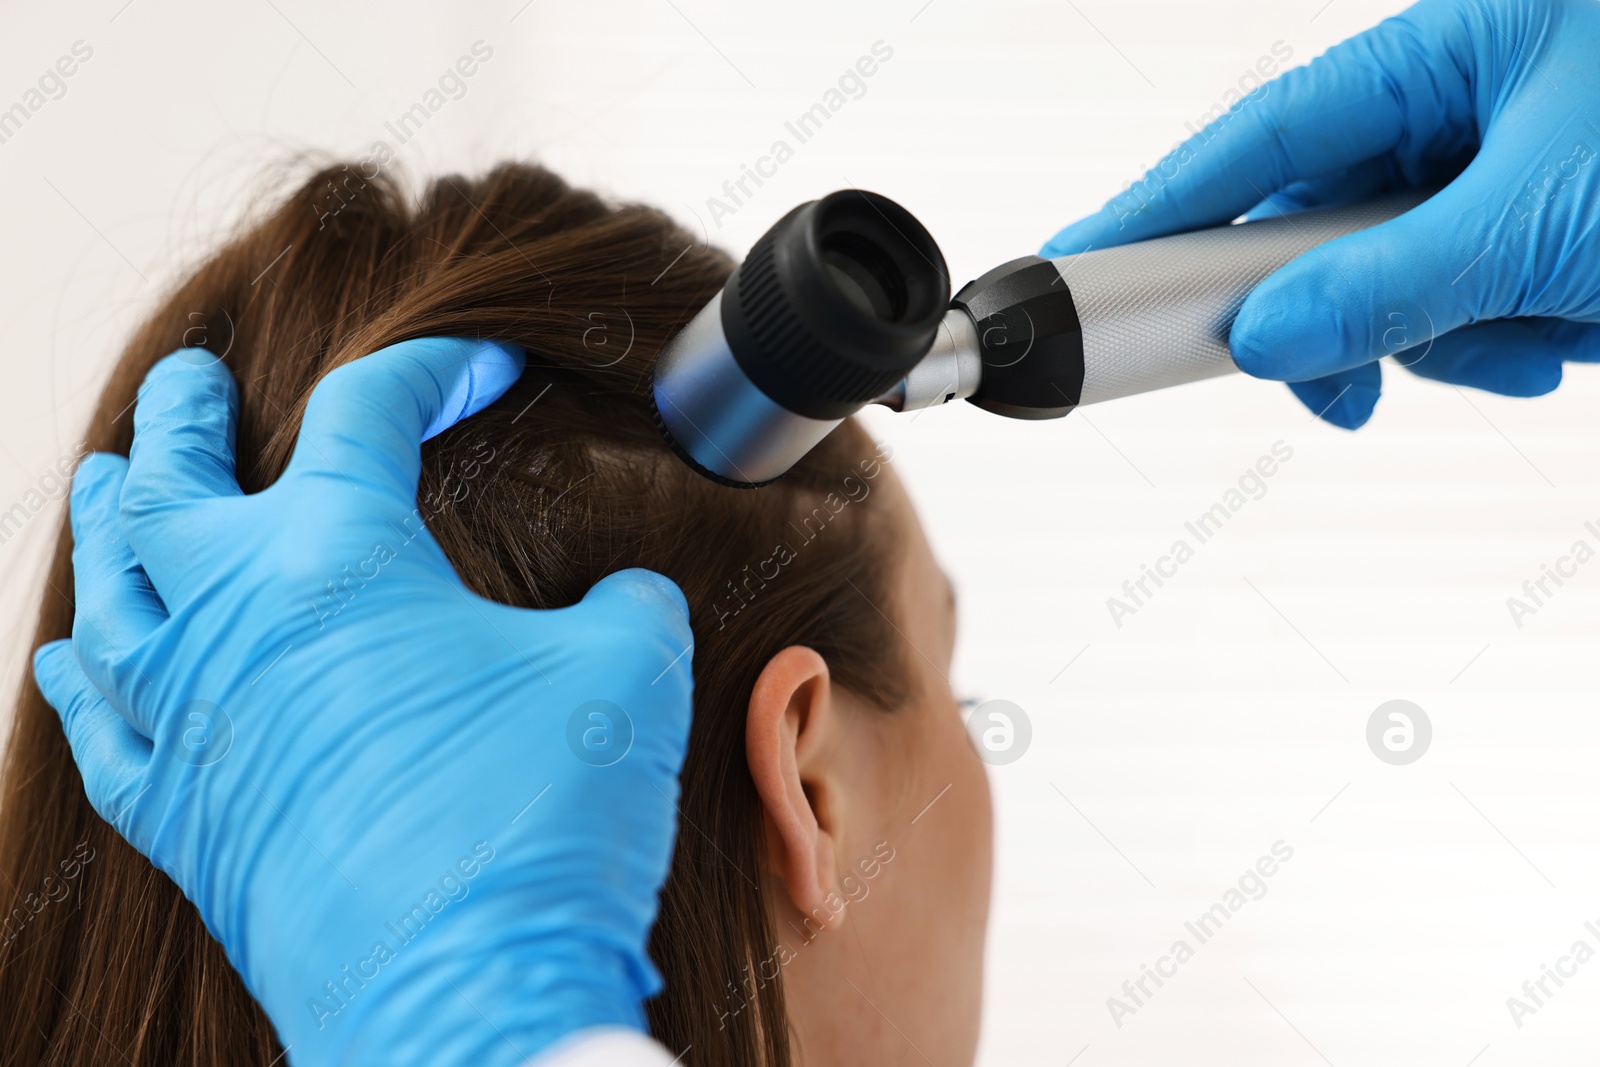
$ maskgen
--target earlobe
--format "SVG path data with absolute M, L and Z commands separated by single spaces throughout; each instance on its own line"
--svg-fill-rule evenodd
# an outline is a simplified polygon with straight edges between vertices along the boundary
M 842 831 L 843 807 L 840 787 L 834 776 L 834 750 L 839 738 L 838 709 L 834 703 L 827 664 L 817 652 L 801 645 L 783 649 L 767 663 L 752 690 L 747 718 L 746 745 L 749 768 L 763 807 L 770 855 L 796 909 L 807 915 L 824 906 L 830 895 L 837 896 L 836 845 Z

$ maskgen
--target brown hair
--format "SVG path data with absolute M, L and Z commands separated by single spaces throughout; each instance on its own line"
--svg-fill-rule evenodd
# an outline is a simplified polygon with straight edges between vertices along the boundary
M 695 711 L 674 861 L 650 947 L 667 987 L 647 1008 L 653 1032 L 676 1053 L 691 1045 L 697 1065 L 788 1064 L 791 1042 L 773 956 L 777 934 L 759 888 L 766 862 L 762 810 L 746 765 L 743 726 L 750 692 L 764 663 L 787 644 L 809 645 L 825 657 L 835 680 L 885 709 L 904 703 L 907 673 L 880 605 L 889 604 L 894 538 L 879 495 L 868 500 L 884 456 L 848 421 L 781 482 L 755 492 L 721 487 L 692 473 L 666 450 L 652 422 L 648 371 L 659 346 L 722 286 L 731 264 L 654 209 L 611 205 L 532 165 L 502 165 L 482 179 L 440 178 L 413 204 L 388 177 L 350 165 L 323 170 L 206 261 L 162 303 L 121 353 L 86 435 L 88 449 L 128 453 L 132 430 L 126 412 L 146 371 L 163 355 L 188 343 L 222 354 L 241 387 L 237 472 L 247 493 L 267 487 L 285 468 L 309 391 L 330 369 L 397 341 L 431 334 L 490 338 L 524 346 L 530 363 L 520 383 L 494 406 L 425 445 L 421 497 L 430 527 L 463 580 L 478 593 L 513 605 L 546 608 L 573 604 L 601 576 L 626 566 L 650 566 L 681 584 L 695 625 Z M 281 1054 L 271 1026 L 179 890 L 91 811 L 57 718 L 28 679 L 18 698 L 0 784 L 0 891 L 9 897 L 0 939 L 0 1064 L 187 1066 L 270 1064 Z M 34 644 L 71 634 L 70 535 L 62 522 Z

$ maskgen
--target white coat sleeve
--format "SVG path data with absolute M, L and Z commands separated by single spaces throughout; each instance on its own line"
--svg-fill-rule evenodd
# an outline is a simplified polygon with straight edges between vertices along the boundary
M 527 1067 L 686 1067 L 682 1057 L 675 1058 L 662 1046 L 645 1035 L 629 1029 L 600 1027 L 581 1031 L 566 1038 L 528 1062 Z

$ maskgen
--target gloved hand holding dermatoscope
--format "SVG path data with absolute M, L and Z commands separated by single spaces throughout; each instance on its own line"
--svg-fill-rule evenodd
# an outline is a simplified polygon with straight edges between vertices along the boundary
M 1600 70 L 1592 60 L 1600 35 L 1600 7 L 1588 0 L 1425 0 L 1236 103 L 1099 212 L 1062 230 L 1044 249 L 1051 262 L 1031 257 L 1004 264 L 960 291 L 946 314 L 943 260 L 929 234 L 903 209 L 871 194 L 845 193 L 799 208 L 764 237 L 723 294 L 683 334 L 657 366 L 656 399 L 667 436 L 702 469 L 739 484 L 774 478 L 841 417 L 876 399 L 902 409 L 962 398 L 1010 417 L 1053 418 L 1086 404 L 1226 373 L 1240 366 L 1251 374 L 1285 381 L 1313 411 L 1348 429 L 1365 423 L 1380 392 L 1379 357 L 1395 354 L 1417 375 L 1513 396 L 1538 396 L 1559 384 L 1564 362 L 1600 360 L 1600 279 L 1591 239 L 1600 205 Z M 1312 255 L 1302 254 L 1336 238 L 1360 233 Z M 1224 225 L 1244 212 L 1263 221 Z
M 759 485 L 778 477 L 844 418 L 873 401 L 904 412 L 964 398 L 994 413 L 1027 420 L 1062 417 L 1078 406 L 1200 380 L 1237 370 L 1227 347 L 1229 326 L 1248 293 L 1271 272 L 1325 241 L 1392 219 L 1426 199 L 1425 191 L 1400 193 L 1371 202 L 1225 226 L 1051 260 L 1030 255 L 996 267 L 951 296 L 947 268 L 935 241 L 908 211 L 882 195 L 847 189 L 795 208 L 761 238 L 725 288 L 667 347 L 655 366 L 654 399 L 662 431 L 679 455 L 704 474 L 732 485 Z
M 1522 398 L 1548 393 L 1561 383 L 1565 363 L 1600 360 L 1600 260 L 1593 253 L 1600 199 L 1600 65 L 1600 6 L 1589 0 L 1425 0 L 1268 84 L 1181 144 L 1103 209 L 1065 228 L 1045 246 L 1044 256 L 1115 246 L 1250 216 L 1363 200 L 1389 190 L 1440 185 L 1440 192 L 1417 210 L 1297 259 L 1260 284 L 1240 308 L 1229 343 L 1238 365 L 1250 375 L 1285 381 L 1310 410 L 1347 429 L 1361 426 L 1371 414 L 1381 391 L 1380 357 L 1389 355 L 1420 377 Z

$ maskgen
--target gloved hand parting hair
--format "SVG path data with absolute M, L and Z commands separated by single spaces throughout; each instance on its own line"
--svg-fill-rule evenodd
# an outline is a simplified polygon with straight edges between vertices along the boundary
M 421 520 L 418 440 L 492 403 L 521 374 L 522 353 L 486 342 L 428 338 L 400 343 L 328 374 L 312 395 L 289 469 L 266 491 L 243 496 L 233 474 L 237 388 L 227 368 L 201 349 L 175 353 L 155 366 L 139 392 L 131 457 L 93 453 L 79 467 L 70 501 L 77 603 L 73 639 L 43 645 L 34 658 L 38 685 L 60 714 L 93 807 L 182 888 L 275 1024 L 292 1064 L 524 1064 L 571 1032 L 602 1026 L 643 1030 L 642 1000 L 660 985 L 644 948 L 674 843 L 676 785 L 690 723 L 691 639 L 683 596 L 669 580 L 643 570 L 613 573 L 573 607 L 540 613 L 490 602 L 466 589 Z

